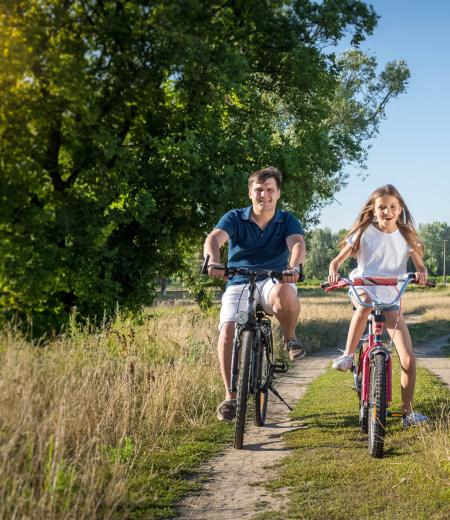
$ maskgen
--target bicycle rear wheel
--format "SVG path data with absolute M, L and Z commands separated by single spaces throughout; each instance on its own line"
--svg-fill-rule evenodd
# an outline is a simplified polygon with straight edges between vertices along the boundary
M 273 355 L 273 344 L 270 324 L 263 324 L 261 331 L 261 342 L 258 356 L 257 379 L 256 389 L 254 395 L 254 422 L 256 426 L 264 426 L 266 419 L 269 394 L 269 387 L 271 383 Z
M 374 355 L 371 364 L 369 399 L 368 421 L 369 453 L 372 457 L 379 458 L 383 457 L 384 440 L 386 429 L 386 413 L 387 409 L 386 388 L 386 379 L 387 379 L 385 358 L 383 354 L 379 353 Z
M 247 407 L 247 403 L 249 392 L 249 378 L 251 354 L 254 337 L 254 331 L 245 330 L 241 332 L 240 341 L 240 348 L 241 352 L 239 366 L 239 370 L 237 386 L 237 402 L 234 447 L 241 450 L 243 443 Z

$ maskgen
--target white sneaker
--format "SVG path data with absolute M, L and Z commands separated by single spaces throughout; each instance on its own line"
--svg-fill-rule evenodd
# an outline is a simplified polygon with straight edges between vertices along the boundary
M 353 363 L 353 359 L 351 355 L 344 354 L 333 360 L 332 367 L 334 369 L 342 371 L 346 371 L 352 368 Z
M 429 421 L 429 418 L 425 415 L 419 412 L 413 412 L 408 415 L 402 418 L 402 423 L 405 428 L 412 426 L 417 426 L 415 425 L 423 424 Z

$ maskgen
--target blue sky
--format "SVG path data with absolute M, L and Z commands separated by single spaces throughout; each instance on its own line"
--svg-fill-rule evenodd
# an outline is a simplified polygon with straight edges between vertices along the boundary
M 434 0 L 430 2 L 418 0 L 376 0 L 371 2 L 380 18 L 373 35 L 361 47 L 376 56 L 380 67 L 395 59 L 405 59 L 411 72 L 407 92 L 390 101 L 387 107 L 386 118 L 381 122 L 379 134 L 371 143 L 364 180 L 357 176 L 358 169 L 349 168 L 349 185 L 334 196 L 341 204 L 333 203 L 322 210 L 319 227 L 328 227 L 335 231 L 350 227 L 362 206 L 372 191 L 385 183 L 393 184 L 401 193 L 417 224 L 437 221 L 450 223 L 450 0 Z

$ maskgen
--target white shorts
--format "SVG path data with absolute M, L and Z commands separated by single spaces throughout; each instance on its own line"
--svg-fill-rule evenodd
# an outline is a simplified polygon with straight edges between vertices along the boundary
M 222 303 L 220 315 L 219 331 L 225 322 L 235 322 L 238 311 L 247 311 L 248 284 L 237 284 L 228 286 L 222 297 Z M 278 281 L 268 277 L 267 279 L 257 282 L 257 290 L 255 294 L 255 303 L 259 303 L 267 314 L 273 314 L 273 309 L 269 302 L 269 294 L 273 287 L 279 283 Z M 291 286 L 297 295 L 297 289 L 296 284 L 284 284 Z

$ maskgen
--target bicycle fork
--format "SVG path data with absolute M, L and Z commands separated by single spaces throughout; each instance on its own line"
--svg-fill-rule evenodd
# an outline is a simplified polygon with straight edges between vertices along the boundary
M 239 331 L 237 327 L 236 327 L 232 350 L 231 371 L 231 379 L 230 384 L 229 391 L 234 392 L 233 393 L 237 391 L 237 384 L 239 369 L 239 356 L 240 352 L 239 337 Z
M 240 326 L 236 326 L 235 333 L 232 350 L 231 369 L 231 379 L 229 389 L 232 393 L 237 391 L 237 385 L 239 374 L 239 359 L 241 350 L 240 347 L 240 339 L 242 332 L 247 328 L 243 328 Z M 255 348 L 254 350 L 255 341 L 253 341 L 250 364 L 251 369 L 250 378 L 250 389 L 253 394 L 253 383 L 256 379 L 255 380 L 254 367 L 255 363 L 253 361 L 255 354 Z
M 362 354 L 362 365 L 360 368 L 362 371 L 361 394 L 361 400 L 367 403 L 369 399 L 369 392 L 370 378 L 371 362 L 374 356 L 380 354 L 384 357 L 386 365 L 386 404 L 392 402 L 392 359 L 390 353 L 383 344 L 382 340 L 382 336 L 384 325 L 384 315 L 380 314 L 375 314 L 369 319 L 368 328 L 368 345 Z

